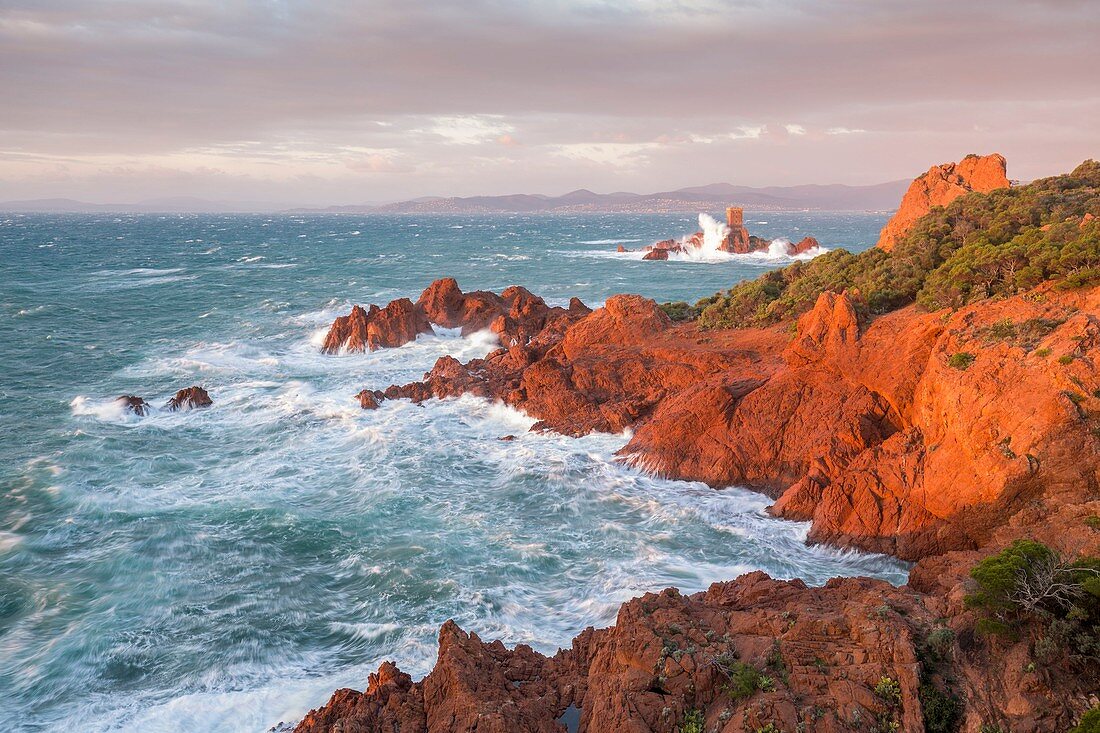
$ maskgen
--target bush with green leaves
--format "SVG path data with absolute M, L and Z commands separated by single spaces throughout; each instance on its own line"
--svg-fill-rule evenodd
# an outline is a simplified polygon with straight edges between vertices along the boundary
M 859 290 L 857 307 L 870 314 L 883 313 L 914 302 L 928 310 L 962 306 L 986 298 L 1023 292 L 1047 281 L 1057 281 L 1057 287 L 1072 288 L 1100 282 L 1100 217 L 1082 225 L 1084 214 L 1100 215 L 1100 164 L 1089 159 L 1071 173 L 985 194 L 971 193 L 920 218 L 890 253 L 875 247 L 856 255 L 840 249 L 769 273 L 697 302 L 700 325 L 704 328 L 766 326 L 792 318 L 810 309 L 824 291 Z
M 986 557 L 973 568 L 970 574 L 976 585 L 976 590 L 966 596 L 965 603 L 984 614 L 977 627 L 980 632 L 996 634 L 1010 634 L 1030 624 L 1038 626 L 1034 652 L 1045 661 L 1052 661 L 1063 655 L 1073 662 L 1100 670 L 1100 558 L 1084 557 L 1070 563 L 1046 545 L 1032 540 L 1020 539 L 998 553 Z
M 960 370 L 965 370 L 972 365 L 976 358 L 975 354 L 967 352 L 956 352 L 949 357 L 948 364 L 952 368 Z
M 715 666 L 726 679 L 726 683 L 722 685 L 722 689 L 735 701 L 745 699 L 750 697 L 759 691 L 770 691 L 774 689 L 774 679 L 762 673 L 754 666 L 736 660 L 727 655 L 723 655 L 714 661 Z
M 1085 712 L 1077 725 L 1068 732 L 1070 733 L 1100 733 L 1100 707 L 1095 707 Z
M 699 309 L 689 303 L 682 301 L 660 303 L 658 307 L 674 322 L 691 321 L 696 319 L 699 315 Z
M 874 688 L 874 693 L 888 705 L 892 707 L 901 704 L 901 688 L 900 683 L 888 676 L 883 676 L 876 684 Z
M 918 693 L 921 704 L 926 733 L 953 733 L 957 729 L 961 711 L 961 704 L 956 696 L 943 691 L 931 682 L 921 683 Z
M 705 717 L 702 711 L 695 709 L 691 709 L 685 713 L 684 717 L 677 729 L 678 733 L 705 733 Z

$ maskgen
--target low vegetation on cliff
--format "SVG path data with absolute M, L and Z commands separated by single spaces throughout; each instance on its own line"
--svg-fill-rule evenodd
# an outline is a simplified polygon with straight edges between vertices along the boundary
M 859 290 L 862 307 L 872 314 L 883 313 L 914 302 L 929 310 L 960 306 L 986 298 L 1023 292 L 1047 281 L 1057 281 L 1059 287 L 1073 288 L 1100 281 L 1100 163 L 1090 160 L 1079 165 L 1072 173 L 1039 180 L 1027 185 L 963 196 L 946 207 L 938 207 L 919 220 L 891 252 L 876 247 L 856 255 L 840 249 L 766 274 L 699 301 L 694 308 L 684 304 L 667 304 L 671 316 L 687 319 L 697 315 L 701 326 L 708 328 L 768 326 L 796 316 L 810 309 L 823 291 Z
M 1085 669 L 1100 670 L 1100 558 L 1084 557 L 1072 562 L 1065 561 L 1053 550 L 1040 542 L 1020 539 L 1000 552 L 985 558 L 970 571 L 978 589 L 966 597 L 966 604 L 979 610 L 983 615 L 977 630 L 990 634 L 1016 636 L 1027 629 L 1037 633 L 1033 646 L 1034 658 L 1043 663 L 1065 662 Z

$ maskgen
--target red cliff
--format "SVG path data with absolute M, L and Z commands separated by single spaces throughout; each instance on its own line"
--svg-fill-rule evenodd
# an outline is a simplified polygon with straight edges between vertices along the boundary
M 985 193 L 996 189 L 1009 187 L 1010 183 L 1006 175 L 1006 162 L 1003 156 L 995 153 L 987 156 L 969 155 L 958 163 L 948 163 L 932 167 L 910 185 L 897 211 L 882 230 L 877 246 L 890 251 L 900 238 L 905 236 L 916 221 L 937 206 L 945 206 L 961 196 L 974 191 Z

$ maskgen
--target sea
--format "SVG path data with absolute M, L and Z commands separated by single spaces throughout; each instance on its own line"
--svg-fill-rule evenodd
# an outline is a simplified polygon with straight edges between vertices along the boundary
M 690 302 L 792 261 L 779 246 L 757 255 L 709 255 L 646 263 L 633 248 L 697 230 L 695 214 L 447 215 L 0 215 L 0 731 L 266 731 L 293 723 L 340 687 L 362 688 L 381 661 L 391 660 L 417 678 L 434 664 L 438 629 L 448 618 L 483 637 L 552 653 L 586 627 L 613 624 L 618 606 L 631 597 L 675 585 L 687 594 L 753 570 L 818 585 L 835 576 L 870 575 L 901 585 L 909 567 L 889 557 L 805 544 L 809 524 L 777 520 L 764 513 L 770 500 L 749 490 L 656 478 L 614 460 L 629 434 L 568 437 L 526 431 L 535 421 L 514 409 L 471 396 L 422 404 L 388 400 L 377 411 L 360 410 L 355 392 L 419 379 L 440 356 L 479 357 L 496 347 L 491 334 L 462 335 L 442 328 L 403 347 L 368 354 L 322 355 L 319 348 L 328 324 L 353 306 L 416 296 L 435 279 L 453 275 L 464 290 L 525 286 L 554 305 L 576 296 L 595 308 L 616 292 Z M 874 244 L 885 213 L 748 212 L 744 221 L 753 234 L 796 241 L 813 234 L 823 248 L 860 251 Z M 133 393 L 160 407 L 177 389 L 205 385 L 215 403 L 205 410 L 127 415 L 114 398 Z

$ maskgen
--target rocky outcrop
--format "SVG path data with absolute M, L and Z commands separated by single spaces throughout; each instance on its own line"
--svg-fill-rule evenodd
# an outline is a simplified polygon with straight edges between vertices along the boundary
M 503 348 L 463 365 L 451 357 L 442 357 L 421 382 L 385 389 L 386 398 L 410 398 L 417 401 L 466 393 L 497 399 L 522 409 L 539 420 L 537 429 L 550 429 L 569 435 L 582 435 L 592 431 L 619 432 L 646 417 L 663 399 L 713 374 L 736 370 L 749 377 L 763 374 L 778 358 L 778 346 L 784 338 L 780 332 L 727 332 L 717 335 L 702 335 L 692 326 L 675 326 L 653 301 L 637 296 L 618 295 L 609 299 L 604 307 L 590 313 L 577 302 L 526 344 Z
M 796 243 L 792 244 L 788 249 L 790 255 L 799 255 L 820 248 L 821 246 L 818 240 L 811 236 L 807 236 Z
M 623 450 L 640 464 L 665 475 L 701 480 L 716 485 L 750 485 L 779 498 L 771 511 L 785 518 L 813 521 L 810 540 L 860 547 L 909 559 L 985 544 L 994 528 L 1033 501 L 1057 504 L 1084 501 L 1100 487 L 1100 449 L 1093 417 L 1100 375 L 1097 371 L 1100 290 L 1069 294 L 1050 290 L 963 309 L 947 318 L 906 308 L 862 325 L 850 296 L 825 293 L 799 323 L 797 335 L 784 351 L 784 366 L 758 385 L 719 375 L 663 402 Z
M 381 397 L 374 391 L 364 389 L 355 395 L 355 398 L 359 403 L 362 409 L 377 409 L 380 405 Z
M 912 183 L 903 198 L 897 211 L 881 231 L 877 246 L 890 251 L 900 238 L 905 236 L 916 221 L 937 206 L 945 206 L 961 196 L 973 191 L 985 193 L 996 189 L 1009 187 L 1010 183 L 1006 175 L 1006 162 L 1003 156 L 994 154 L 984 156 L 969 155 L 959 162 L 934 166 Z
M 633 599 L 621 606 L 614 627 L 581 632 L 569 647 L 548 658 L 521 644 L 510 651 L 499 642 L 487 643 L 447 622 L 440 631 L 437 665 L 418 683 L 386 661 L 369 679 L 366 691 L 339 690 L 325 706 L 310 713 L 298 726 L 297 733 L 369 731 L 435 732 L 464 731 L 554 731 L 573 730 L 585 733 L 609 731 L 674 733 L 690 718 L 703 723 L 703 730 L 736 733 L 747 731 L 925 731 L 924 715 L 943 715 L 936 703 L 957 696 L 975 701 L 958 716 L 968 732 L 997 721 L 1005 730 L 1064 731 L 1090 697 L 1089 681 L 1073 676 L 1027 672 L 1026 642 L 996 647 L 965 632 L 973 620 L 959 603 L 929 599 L 909 589 L 867 579 L 834 579 L 821 588 L 809 588 L 800 581 L 776 581 L 757 571 L 686 597 L 671 589 Z
M 506 289 L 499 295 L 486 291 L 462 292 L 452 277 L 433 282 L 415 303 L 406 298 L 394 300 L 384 308 L 373 305 L 367 310 L 355 304 L 348 316 L 338 317 L 330 328 L 322 345 L 322 353 L 360 352 L 400 346 L 415 340 L 420 334 L 432 333 L 432 323 L 447 328 L 460 328 L 463 335 L 487 329 L 497 335 L 502 344 L 510 346 L 524 344 L 558 318 L 576 318 L 590 311 L 575 298 L 568 309 L 548 307 L 543 300 L 521 287 L 515 286 Z
M 122 405 L 124 411 L 131 413 L 138 416 L 146 416 L 152 407 L 142 398 L 134 395 L 122 395 L 115 400 Z
M 355 304 L 348 316 L 338 317 L 330 328 L 322 347 L 322 353 L 334 354 L 345 351 L 350 353 L 372 351 L 382 348 L 396 347 L 415 340 L 420 334 L 432 332 L 431 326 L 423 311 L 406 298 L 393 301 L 384 308 L 372 305 L 368 311 Z
M 179 390 L 173 397 L 168 400 L 165 410 L 172 411 L 185 410 L 208 407 L 214 403 L 207 392 L 204 388 L 197 386 L 192 386 L 187 388 Z

